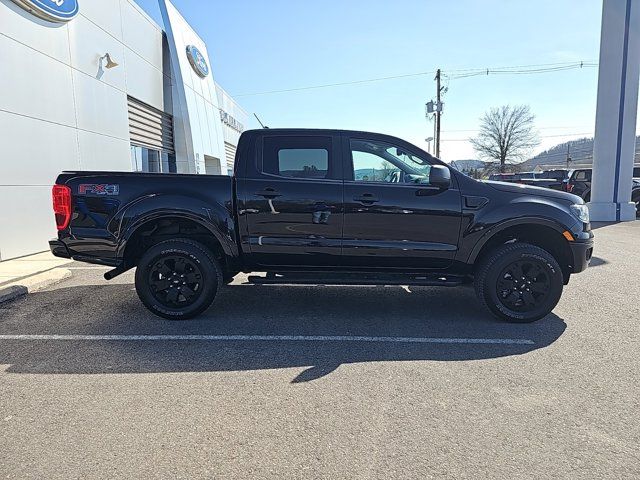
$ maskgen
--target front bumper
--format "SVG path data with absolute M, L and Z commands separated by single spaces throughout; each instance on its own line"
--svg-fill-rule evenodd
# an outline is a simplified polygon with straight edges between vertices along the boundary
M 594 242 L 593 233 L 589 231 L 590 232 L 585 232 L 580 236 L 583 238 L 577 238 L 576 241 L 568 243 L 570 244 L 573 259 L 572 266 L 573 266 L 572 273 L 578 273 L 584 271 L 588 266 L 593 253 Z

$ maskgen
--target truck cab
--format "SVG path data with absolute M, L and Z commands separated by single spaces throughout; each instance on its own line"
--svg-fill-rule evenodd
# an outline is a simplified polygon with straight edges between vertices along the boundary
M 353 132 L 287 131 L 250 134 L 256 161 L 237 162 L 236 179 L 240 241 L 243 251 L 251 252 L 251 263 L 256 267 L 298 268 L 302 266 L 326 269 L 381 269 L 388 268 L 422 270 L 446 268 L 452 264 L 457 250 L 462 220 L 462 200 L 456 179 L 452 178 L 448 167 L 433 162 L 434 158 L 404 142 L 381 135 Z

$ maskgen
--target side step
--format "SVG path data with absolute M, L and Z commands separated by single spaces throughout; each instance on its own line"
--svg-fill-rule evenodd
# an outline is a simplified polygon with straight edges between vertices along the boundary
M 377 286 L 394 285 L 429 286 L 458 286 L 468 281 L 467 276 L 440 274 L 401 274 L 387 273 L 383 274 L 367 272 L 348 273 L 290 272 L 269 272 L 264 276 L 253 275 L 248 277 L 248 282 L 252 284 L 265 285 L 299 284 L 306 285 L 373 285 Z

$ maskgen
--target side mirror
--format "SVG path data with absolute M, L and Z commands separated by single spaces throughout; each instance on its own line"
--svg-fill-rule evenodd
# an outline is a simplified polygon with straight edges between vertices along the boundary
M 429 184 L 432 186 L 445 190 L 451 187 L 451 180 L 450 171 L 447 167 L 440 165 L 433 165 L 429 172 Z

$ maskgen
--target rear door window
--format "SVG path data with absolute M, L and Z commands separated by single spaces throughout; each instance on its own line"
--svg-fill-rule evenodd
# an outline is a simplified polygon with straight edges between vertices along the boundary
M 319 180 L 332 179 L 336 170 L 333 166 L 332 149 L 332 138 L 319 136 L 268 136 L 264 138 L 262 168 L 262 173 L 288 178 L 293 178 L 311 180 Z

